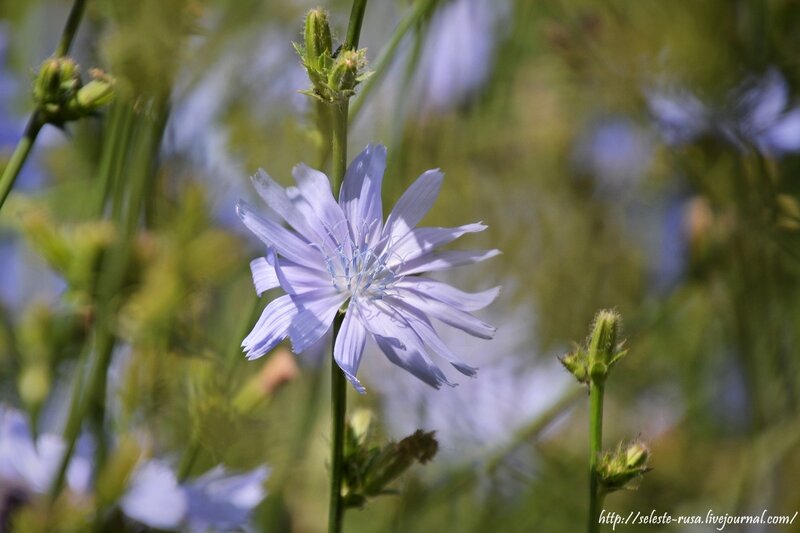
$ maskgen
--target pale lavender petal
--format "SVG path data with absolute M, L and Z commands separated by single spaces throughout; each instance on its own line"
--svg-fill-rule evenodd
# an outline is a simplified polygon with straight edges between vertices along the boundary
M 436 248 L 449 243 L 468 233 L 476 233 L 484 230 L 488 227 L 480 223 L 474 223 L 452 228 L 429 227 L 417 228 L 408 232 L 395 243 L 390 245 L 388 266 L 392 267 L 419 257 L 432 251 Z
M 273 250 L 269 250 L 267 258 L 268 264 L 272 266 L 279 284 L 283 290 L 290 294 L 300 294 L 311 291 L 323 289 L 330 290 L 333 286 L 330 275 L 321 271 L 303 266 L 286 259 L 276 257 Z
M 407 305 L 415 307 L 427 315 L 455 328 L 459 329 L 479 338 L 490 339 L 495 335 L 496 328 L 482 321 L 471 314 L 451 306 L 418 291 L 406 289 L 402 293 L 401 298 Z
M 333 355 L 337 363 L 355 389 L 361 394 L 366 393 L 365 389 L 356 377 L 362 355 L 365 347 L 367 332 L 361 321 L 357 304 L 351 301 L 335 342 Z
M 367 329 L 372 335 L 379 347 L 392 363 L 406 370 L 424 382 L 438 389 L 443 384 L 454 386 L 446 377 L 442 371 L 430 360 L 426 353 L 422 342 L 407 322 L 392 309 L 387 306 L 376 303 L 362 304 L 361 311 L 361 316 Z
M 439 193 L 444 175 L 437 169 L 425 171 L 404 193 L 394 207 L 387 220 L 384 230 L 384 236 L 401 237 L 417 226 L 417 225 L 432 207 Z
M 428 278 L 415 276 L 408 276 L 395 283 L 395 287 L 407 290 L 413 290 L 426 295 L 458 309 L 465 311 L 476 311 L 489 305 L 498 295 L 500 291 L 500 286 L 476 293 L 465 292 L 446 283 Z
M 429 320 L 418 310 L 395 298 L 387 298 L 386 302 L 393 306 L 424 343 L 449 362 L 460 372 L 471 377 L 475 376 L 477 369 L 467 364 L 451 350 L 437 334 Z
M 260 170 L 251 178 L 258 193 L 268 206 L 279 215 L 302 236 L 310 242 L 319 243 L 326 238 L 325 232 L 320 230 L 319 226 L 315 227 L 310 223 L 311 219 L 303 214 L 289 197 L 285 189 L 276 182 L 264 170 Z
M 271 220 L 266 219 L 258 215 L 245 202 L 241 201 L 236 206 L 237 212 L 241 219 L 248 228 L 267 245 L 274 247 L 279 254 L 298 263 L 314 268 L 322 268 L 323 259 L 319 252 L 302 239 Z
M 264 355 L 274 348 L 280 341 L 286 338 L 288 330 L 293 318 L 298 314 L 298 310 L 290 295 L 283 295 L 268 304 L 258 321 L 249 335 L 243 340 L 242 345 L 245 349 L 248 359 L 254 359 Z
M 346 298 L 344 294 L 337 292 L 332 288 L 324 289 L 301 294 L 291 295 L 298 310 L 289 327 L 288 334 L 291 339 L 293 351 L 297 353 L 301 353 L 316 342 L 329 330 L 335 315 Z
M 301 194 L 336 243 L 341 244 L 345 243 L 349 238 L 347 223 L 342 209 L 333 197 L 330 182 L 326 175 L 303 164 L 294 167 L 293 175 L 297 183 Z
M 349 222 L 353 240 L 357 247 L 368 241 L 373 241 L 382 229 L 382 209 L 381 188 L 383 175 L 386 165 L 386 147 L 379 145 L 368 145 L 353 161 L 348 168 L 340 192 L 339 202 Z
M 409 261 L 401 265 L 397 272 L 400 275 L 405 275 L 449 269 L 455 267 L 477 263 L 499 255 L 500 251 L 496 249 L 491 250 L 473 251 L 454 251 L 432 252 Z
M 188 505 L 187 497 L 183 489 L 179 486 L 175 475 L 167 465 L 157 461 L 151 461 L 139 467 L 134 473 L 128 490 L 121 500 L 120 507 L 127 516 L 153 528 L 164 529 L 175 529 L 182 521 L 186 513 Z
M 265 292 L 271 289 L 277 288 L 280 284 L 274 268 L 268 263 L 266 257 L 261 257 L 251 261 L 250 266 L 254 284 L 257 295 L 260 296 Z

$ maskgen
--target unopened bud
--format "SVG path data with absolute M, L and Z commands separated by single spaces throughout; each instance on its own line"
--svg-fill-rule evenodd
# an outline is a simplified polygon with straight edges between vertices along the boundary
M 610 310 L 602 310 L 597 313 L 589 341 L 588 354 L 588 367 L 591 380 L 599 384 L 603 383 L 609 370 L 626 352 L 620 349 L 621 345 L 617 341 L 621 327 L 621 317 L 617 312 Z
M 111 102 L 114 96 L 114 79 L 104 74 L 100 71 L 96 70 L 92 72 L 94 79 L 79 89 L 77 95 L 77 104 L 83 111 L 90 112 Z
M 369 409 L 357 409 L 350 417 L 349 423 L 355 443 L 360 446 L 364 446 L 371 432 L 374 415 Z
M 651 469 L 647 465 L 650 455 L 648 448 L 641 442 L 637 441 L 626 446 L 620 444 L 615 451 L 604 453 L 597 467 L 597 473 L 600 482 L 606 492 L 611 492 L 623 489 L 633 489 L 645 473 Z
M 72 59 L 63 57 L 53 57 L 44 61 L 34 83 L 33 95 L 36 102 L 40 107 L 54 106 L 58 107 L 72 97 L 80 86 L 80 80 L 78 67 Z
M 306 15 L 304 31 L 305 49 L 304 62 L 307 68 L 319 71 L 325 67 L 325 59 L 331 56 L 332 52 L 332 41 L 327 12 L 321 8 L 313 8 Z
M 22 370 L 18 378 L 18 385 L 20 397 L 25 405 L 32 411 L 37 411 L 42 405 L 49 394 L 51 382 L 51 377 L 49 367 L 44 362 L 38 362 L 27 365 Z
M 648 448 L 641 442 L 638 441 L 630 444 L 626 452 L 626 465 L 630 468 L 639 468 L 647 464 L 650 452 Z
M 351 94 L 357 84 L 357 80 L 360 63 L 360 57 L 358 52 L 348 50 L 343 52 L 337 57 L 329 74 L 328 83 L 331 90 L 345 97 Z

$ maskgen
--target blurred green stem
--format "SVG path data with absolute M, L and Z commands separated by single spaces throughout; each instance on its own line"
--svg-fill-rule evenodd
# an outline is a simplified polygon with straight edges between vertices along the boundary
M 381 52 L 375 62 L 372 74 L 363 84 L 358 94 L 354 99 L 349 115 L 350 121 L 355 120 L 364 104 L 368 95 L 374 88 L 391 65 L 395 57 L 397 49 L 405 36 L 412 27 L 416 25 L 434 4 L 437 0 L 417 0 L 412 10 L 399 24 L 390 38 L 389 42 Z
M 64 56 L 68 53 L 81 20 L 84 10 L 86 4 L 86 0 L 76 0 L 72 7 L 60 40 L 55 52 L 56 57 L 60 57 Z
M 34 112 L 28 122 L 22 137 L 18 143 L 13 153 L 0 178 L 0 209 L 1 209 L 17 178 L 29 154 L 39 132 L 44 124 L 38 112 Z
M 604 385 L 600 382 L 593 380 L 590 383 L 590 426 L 589 430 L 590 446 L 590 482 L 588 528 L 588 533 L 596 533 L 600 531 L 599 516 L 603 498 L 599 484 L 597 466 L 602 444 L 603 405 Z
M 1 210 L 34 144 L 39 132 L 45 123 L 39 111 L 35 109 L 30 118 L 22 137 L 16 147 L 11 159 L 0 177 L 0 210 Z M 68 53 L 83 14 L 86 0 L 76 0 L 73 5 L 55 53 L 55 57 L 63 57 Z

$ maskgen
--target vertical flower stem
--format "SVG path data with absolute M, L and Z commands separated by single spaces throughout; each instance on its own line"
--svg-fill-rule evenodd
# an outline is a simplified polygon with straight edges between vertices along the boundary
M 333 325 L 331 364 L 331 404 L 332 424 L 331 447 L 331 485 L 328 526 L 329 533 L 341 533 L 344 510 L 341 492 L 344 462 L 344 444 L 347 384 L 344 374 L 338 367 L 333 356 L 333 351 L 344 317 L 344 313 L 337 313 Z M 333 164 L 331 184 L 334 196 L 338 198 L 340 188 L 345 175 L 347 162 L 348 114 L 348 99 L 339 102 L 335 102 L 330 106 L 331 116 L 331 143 Z M 357 48 L 367 0 L 354 0 L 343 49 L 350 50 Z
M 0 177 L 0 210 L 1 210 L 34 144 L 40 130 L 44 126 L 45 122 L 40 112 L 37 110 L 32 113 L 22 137 L 16 147 L 11 159 Z M 55 57 L 63 57 L 68 53 L 83 14 L 86 0 L 75 0 L 55 52 Z
M 344 374 L 338 367 L 335 360 L 331 358 L 332 369 L 331 376 L 331 400 L 332 426 L 331 449 L 331 487 L 328 529 L 329 533 L 341 533 L 344 511 L 341 490 L 343 474 L 344 444 L 346 401 L 346 380 Z M 336 314 L 333 326 L 333 339 L 332 346 L 335 344 L 344 316 L 341 312 Z
M 600 532 L 599 516 L 603 498 L 599 484 L 597 466 L 602 444 L 602 429 L 604 384 L 599 380 L 591 380 L 590 385 L 590 418 L 589 423 L 590 455 L 589 459 L 590 471 L 590 482 L 588 528 L 588 533 L 596 533 Z

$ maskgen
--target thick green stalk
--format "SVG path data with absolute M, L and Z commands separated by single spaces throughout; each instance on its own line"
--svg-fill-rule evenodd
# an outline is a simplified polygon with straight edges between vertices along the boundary
M 1 210 L 34 144 L 39 132 L 45 123 L 37 109 L 32 114 L 29 120 L 24 133 L 17 145 L 11 159 L 0 177 L 0 210 Z M 73 5 L 69 16 L 54 55 L 61 58 L 68 53 L 83 14 L 86 0 L 76 0 Z
M 342 531 L 342 521 L 344 513 L 344 508 L 341 494 L 344 460 L 344 443 L 347 383 L 344 375 L 332 357 L 331 362 L 332 366 L 331 379 L 331 403 L 332 425 L 331 448 L 331 487 L 328 529 L 328 533 L 338 533 Z M 345 314 L 337 313 L 333 326 L 333 339 L 332 346 L 334 346 Z
M 590 384 L 590 425 L 589 429 L 590 447 L 590 455 L 589 459 L 590 469 L 590 482 L 588 528 L 588 533 L 598 533 L 600 530 L 599 517 L 603 499 L 597 471 L 597 466 L 602 444 L 603 405 L 604 385 L 593 380 Z
M 1 209 L 17 178 L 29 154 L 39 132 L 44 124 L 38 112 L 34 112 L 28 122 L 22 137 L 18 143 L 13 153 L 0 178 L 0 209 Z

